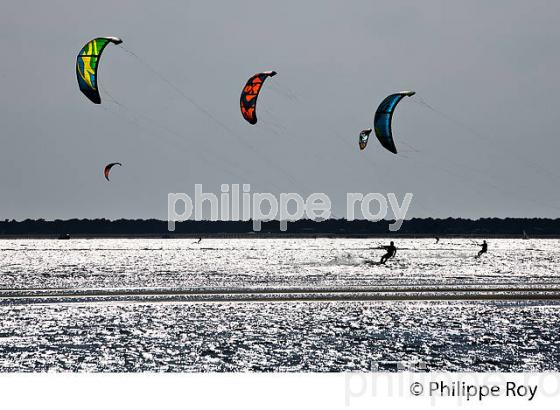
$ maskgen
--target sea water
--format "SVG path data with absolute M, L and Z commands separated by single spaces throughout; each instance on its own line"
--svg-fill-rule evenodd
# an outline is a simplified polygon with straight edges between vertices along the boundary
M 437 245 L 433 239 L 396 239 L 397 255 L 384 266 L 366 262 L 379 260 L 388 239 L 255 239 L 205 239 L 200 243 L 190 239 L 1 240 L 0 247 L 0 371 L 309 371 L 325 372 L 415 369 L 433 371 L 539 371 L 560 369 L 560 302 L 527 298 L 503 300 L 453 300 L 345 301 L 228 301 L 150 300 L 125 293 L 145 289 L 172 289 L 176 291 L 263 292 L 341 289 L 358 290 L 370 287 L 405 288 L 423 292 L 423 288 L 444 286 L 455 290 L 498 287 L 513 290 L 530 287 L 560 287 L 560 240 L 489 240 L 489 252 L 477 260 L 478 241 L 463 239 L 442 239 Z M 126 295 L 109 299 L 75 295 L 84 290 Z M 58 296 L 52 299 L 35 296 L 56 291 Z

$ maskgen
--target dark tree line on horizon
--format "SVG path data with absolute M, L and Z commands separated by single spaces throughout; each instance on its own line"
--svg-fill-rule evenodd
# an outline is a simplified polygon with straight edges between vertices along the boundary
M 436 219 L 428 218 L 415 218 L 405 221 L 398 232 L 389 232 L 389 224 L 394 221 L 371 222 L 362 220 L 349 221 L 342 219 L 332 219 L 321 221 L 302 220 L 288 223 L 288 230 L 281 233 L 278 221 L 263 222 L 261 232 L 252 232 L 252 221 L 189 221 L 177 223 L 174 232 L 169 232 L 167 221 L 153 219 L 141 220 L 120 219 L 116 220 L 101 219 L 37 220 L 28 219 L 23 221 L 7 220 L 0 222 L 0 236 L 47 236 L 65 234 L 89 236 L 157 236 L 164 237 L 176 235 L 210 236 L 215 235 L 271 235 L 364 236 L 372 235 L 395 236 L 450 236 L 457 235 L 522 237 L 524 232 L 529 236 L 560 236 L 560 219 L 532 218 L 482 218 L 477 220 L 457 218 Z

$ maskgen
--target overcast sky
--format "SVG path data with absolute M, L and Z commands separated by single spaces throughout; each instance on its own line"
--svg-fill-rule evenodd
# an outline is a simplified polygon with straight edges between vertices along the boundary
M 414 193 L 409 217 L 560 216 L 560 178 L 558 124 L 560 1 L 480 0 L 376 1 L 372 0 L 192 1 L 77 1 L 3 1 L 0 7 L 0 219 L 97 217 L 114 218 L 166 218 L 168 192 L 193 192 L 195 183 L 202 183 L 205 191 L 219 192 L 222 183 L 250 183 L 254 192 L 325 192 L 333 199 L 335 212 L 343 215 L 346 192 Z M 95 106 L 80 93 L 75 76 L 75 57 L 89 39 L 106 35 L 119 36 L 138 59 L 113 44 L 104 52 L 99 71 L 99 83 L 120 105 L 102 93 L 103 105 Z M 360 153 L 356 138 L 362 129 L 372 127 L 374 109 L 387 94 L 407 89 L 417 90 L 418 97 L 402 100 L 394 117 L 394 134 L 399 156 L 384 150 L 373 136 L 367 149 Z M 264 86 L 257 111 L 259 123 L 253 127 L 241 119 L 238 96 L 248 76 L 272 68 L 279 73 Z M 105 163 L 119 161 L 125 166 L 114 169 L 110 184 L 101 175 Z M 418 102 L 425 101 L 440 112 L 432 111 Z

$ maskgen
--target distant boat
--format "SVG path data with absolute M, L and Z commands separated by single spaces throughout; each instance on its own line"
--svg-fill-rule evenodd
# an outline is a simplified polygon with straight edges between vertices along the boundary
M 58 238 L 60 240 L 69 240 L 70 238 L 70 234 L 66 233 L 67 234 L 60 234 Z
M 523 234 L 522 238 L 525 239 L 529 239 L 529 238 L 525 230 L 523 230 Z

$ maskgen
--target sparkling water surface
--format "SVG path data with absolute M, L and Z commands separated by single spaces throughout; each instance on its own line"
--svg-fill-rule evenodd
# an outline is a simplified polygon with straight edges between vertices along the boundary
M 342 371 L 395 370 L 408 366 L 451 371 L 530 371 L 559 370 L 560 349 L 559 322 L 560 303 L 554 300 L 462 301 L 243 302 L 166 303 L 131 299 L 119 302 L 80 299 L 18 303 L 0 296 L 0 371 Z M 514 289 L 524 286 L 560 286 L 560 240 L 490 240 L 489 253 L 476 260 L 477 242 L 466 239 L 441 240 L 437 245 L 433 239 L 397 239 L 398 255 L 385 266 L 364 263 L 381 258 L 382 250 L 372 249 L 389 241 L 381 239 L 207 239 L 198 244 L 191 239 L 75 239 L 68 241 L 44 240 L 0 240 L 0 287 L 2 292 L 42 290 L 119 289 L 170 288 L 187 290 L 206 289 L 294 289 L 357 288 L 371 286 L 448 286 L 458 289 L 475 286 L 498 286 Z

